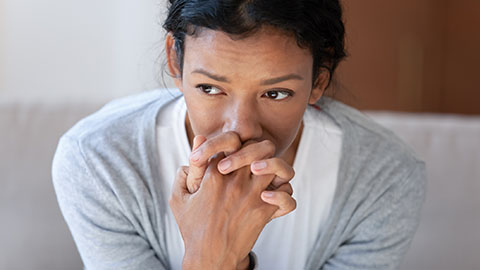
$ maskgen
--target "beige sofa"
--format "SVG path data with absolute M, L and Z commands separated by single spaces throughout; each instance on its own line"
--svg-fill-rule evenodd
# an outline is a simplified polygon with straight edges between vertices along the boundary
M 71 236 L 58 208 L 50 176 L 51 162 L 59 137 L 78 120 L 99 108 L 100 104 L 80 104 L 0 104 L 0 171 L 2 175 L 0 181 L 0 218 L 0 269 L 12 270 L 17 269 L 82 269 L 82 264 Z M 406 270 L 467 270 L 480 269 L 480 253 L 477 248 L 480 240 L 480 117 L 465 117 L 450 115 L 428 115 L 397 113 L 378 113 L 368 113 L 377 121 L 393 130 L 413 147 L 427 161 L 428 179 L 428 189 L 422 222 L 409 252 L 401 267 Z

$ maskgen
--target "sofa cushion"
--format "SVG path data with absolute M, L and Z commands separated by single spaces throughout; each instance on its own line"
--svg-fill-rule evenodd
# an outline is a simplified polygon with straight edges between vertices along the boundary
M 371 112 L 370 116 L 375 120 L 393 131 L 416 150 L 419 155 L 426 161 L 427 173 L 427 193 L 421 223 L 403 264 L 402 269 L 408 270 L 415 269 L 433 269 L 440 270 L 463 269 L 480 269 L 480 258 L 477 248 L 480 241 L 480 117 L 453 115 Z
M 2 234 L 0 245 L 0 269 L 82 269 L 83 266 L 69 231 L 59 210 L 51 179 L 51 162 L 60 136 L 78 120 L 97 109 L 99 105 L 87 104 L 52 104 L 48 105 L 36 104 L 2 104 L 0 108 L 0 170 L 2 174 L 0 182 L 0 214 L 1 218 L 0 227 Z

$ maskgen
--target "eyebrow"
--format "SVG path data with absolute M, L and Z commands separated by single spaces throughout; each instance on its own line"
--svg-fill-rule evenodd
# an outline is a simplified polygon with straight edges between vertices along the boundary
M 272 78 L 261 81 L 260 85 L 270 85 L 289 80 L 303 80 L 305 79 L 301 76 L 297 74 L 291 73 L 293 74 L 290 74 L 274 78 Z M 214 74 L 211 73 L 203 69 L 196 69 L 190 73 L 195 73 L 202 74 L 212 79 L 217 81 L 222 82 L 230 83 L 230 81 L 227 77 Z
M 290 74 L 274 78 L 263 80 L 261 83 L 261 85 L 270 85 L 285 81 L 290 80 L 303 80 L 305 79 L 301 76 L 297 74 L 292 74 L 294 73 Z
M 203 69 L 196 69 L 190 73 L 194 74 L 192 73 L 197 73 L 202 74 L 214 80 L 221 82 L 225 82 L 230 83 L 230 82 L 226 77 L 217 75 L 210 73 L 207 71 Z

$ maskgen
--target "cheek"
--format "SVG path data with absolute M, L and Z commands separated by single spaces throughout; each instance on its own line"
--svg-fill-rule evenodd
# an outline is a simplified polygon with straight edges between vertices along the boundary
M 304 108 L 300 107 L 296 110 L 289 110 L 289 114 L 285 113 L 273 114 L 264 122 L 269 124 L 264 127 L 273 138 L 277 147 L 277 155 L 282 155 L 285 150 L 290 146 L 295 139 L 298 131 L 300 127 L 304 112 Z
M 221 130 L 222 124 L 220 120 L 215 116 L 221 115 L 218 108 L 204 104 L 199 100 L 194 98 L 190 99 L 188 95 L 184 95 L 187 107 L 187 111 L 193 133 L 196 135 L 202 135 L 207 137 L 207 138 Z

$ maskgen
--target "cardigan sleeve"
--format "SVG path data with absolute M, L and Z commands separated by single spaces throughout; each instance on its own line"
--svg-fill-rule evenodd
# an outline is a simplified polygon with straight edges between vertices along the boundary
M 141 236 L 127 217 L 113 190 L 99 180 L 86 159 L 77 140 L 64 136 L 60 141 L 54 159 L 52 169 L 53 182 L 60 208 L 74 239 L 83 262 L 86 269 L 169 269 L 168 264 L 159 260 L 146 238 Z
M 321 268 L 325 270 L 349 270 L 398 269 L 402 259 L 408 248 L 418 226 L 420 217 L 421 207 L 424 201 L 425 189 L 425 166 L 423 162 L 418 161 L 407 176 L 388 188 L 384 192 L 369 209 L 368 213 L 364 215 L 364 217 L 355 227 L 351 235 L 336 251 L 326 262 Z

